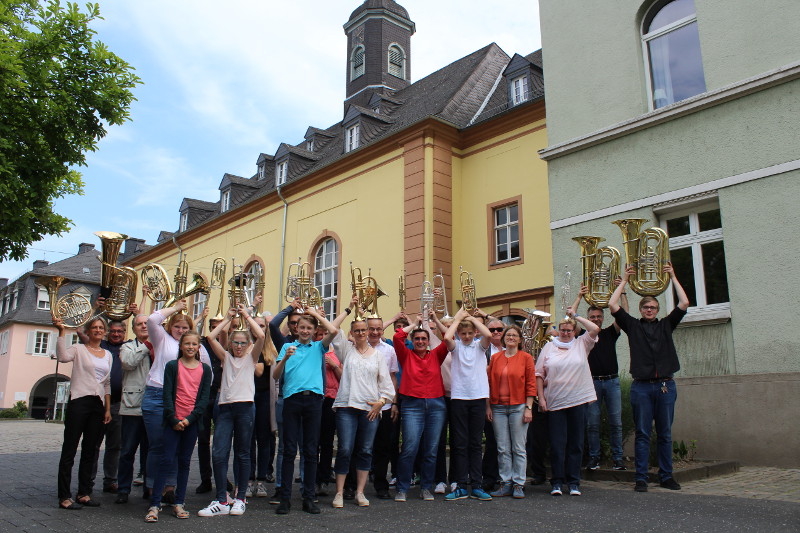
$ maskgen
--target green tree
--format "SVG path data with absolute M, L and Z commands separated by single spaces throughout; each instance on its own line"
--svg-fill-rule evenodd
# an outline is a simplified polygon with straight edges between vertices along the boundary
M 142 81 L 133 73 L 133 67 L 110 51 L 89 26 L 92 21 L 101 18 L 98 4 L 87 4 L 84 11 L 72 2 L 62 6 L 58 0 L 41 3 L 37 0 L 0 0 L 0 260 L 26 258 L 27 246 L 47 235 L 61 235 L 73 222 L 53 211 L 53 201 L 68 194 L 83 194 L 81 175 L 74 167 L 85 166 L 85 153 L 95 150 L 100 139 L 107 135 L 106 126 L 120 124 L 129 119 L 129 109 L 134 98 L 132 89 Z

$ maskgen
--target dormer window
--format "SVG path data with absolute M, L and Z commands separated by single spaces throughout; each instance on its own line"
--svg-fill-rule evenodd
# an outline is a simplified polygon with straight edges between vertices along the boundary
M 360 124 L 356 124 L 346 129 L 345 152 L 349 152 L 358 148 L 360 140 Z
M 314 150 L 314 141 L 313 139 L 309 139 L 306 143 L 306 150 L 310 152 L 313 152 Z
M 288 162 L 284 161 L 278 164 L 276 168 L 276 186 L 280 186 L 286 183 L 287 178 Z
M 526 101 L 527 101 L 529 93 L 529 84 L 527 75 L 523 75 L 511 80 L 511 89 L 512 105 L 518 105 Z
M 50 301 L 48 292 L 46 288 L 39 287 L 37 295 L 37 309 L 42 310 L 50 310 Z M 8 298 L 8 296 L 5 297 Z
M 266 165 L 263 164 L 258 166 L 258 169 L 257 178 L 259 181 L 264 179 L 265 177 L 266 169 Z
M 405 55 L 402 49 L 399 45 L 394 44 L 389 46 L 388 51 L 388 73 L 398 78 L 405 79 Z
M 358 45 L 353 51 L 351 58 L 351 81 L 363 75 L 365 71 L 365 49 L 363 45 Z
M 183 232 L 187 230 L 188 224 L 188 214 L 187 212 L 183 212 L 180 216 L 179 231 Z
M 221 210 L 224 213 L 230 209 L 230 203 L 231 191 L 227 190 L 222 192 L 220 204 Z

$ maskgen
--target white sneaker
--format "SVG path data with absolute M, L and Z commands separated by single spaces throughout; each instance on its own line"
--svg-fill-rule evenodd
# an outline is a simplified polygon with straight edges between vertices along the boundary
M 201 517 L 210 517 L 217 516 L 226 515 L 230 514 L 230 508 L 226 505 L 219 502 L 215 500 L 210 503 L 207 507 L 200 510 L 197 514 Z
M 267 490 L 262 481 L 258 481 L 256 485 L 256 491 L 255 495 L 260 498 L 264 497 L 268 497 L 268 493 Z
M 245 514 L 246 505 L 244 501 L 239 499 L 235 499 L 233 504 L 230 509 L 229 514 L 235 516 L 239 516 Z
M 456 482 L 452 482 L 450 485 L 450 492 L 454 492 L 458 487 L 458 483 Z
M 248 484 L 245 497 L 249 498 L 253 497 L 254 487 L 254 483 L 252 480 L 248 482 Z
M 434 492 L 436 494 L 445 494 L 446 492 L 446 484 L 443 482 L 441 482 L 436 485 Z

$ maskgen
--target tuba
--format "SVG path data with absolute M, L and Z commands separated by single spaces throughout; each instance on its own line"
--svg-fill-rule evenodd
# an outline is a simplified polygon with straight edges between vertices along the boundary
M 224 319 L 223 311 L 225 276 L 227 265 L 225 259 L 221 257 L 219 257 L 214 260 L 212 264 L 211 279 L 209 287 L 209 290 L 218 289 L 220 290 L 220 294 L 217 311 L 216 315 L 212 318 L 215 320 L 220 320 Z
M 101 264 L 101 284 L 100 295 L 106 299 L 104 314 L 111 320 L 125 320 L 132 314 L 129 310 L 130 305 L 134 302 L 137 284 L 136 272 L 131 267 L 117 267 L 116 263 L 118 259 L 121 246 L 129 236 L 113 232 L 104 231 L 94 233 L 101 241 L 101 256 L 98 258 Z
M 669 246 L 669 237 L 663 229 L 656 227 L 652 227 L 640 232 L 641 225 L 648 220 L 632 218 L 613 221 L 621 230 L 623 235 L 623 242 L 626 258 L 626 264 L 634 266 L 636 272 L 629 278 L 629 283 L 633 291 L 642 296 L 657 296 L 666 290 L 670 281 L 669 275 L 663 271 L 663 267 L 670 261 Z
M 433 293 L 435 298 L 433 308 L 437 314 L 442 315 L 442 320 L 449 320 L 453 318 L 448 312 L 445 280 L 442 273 L 442 269 L 440 269 L 440 273 L 433 276 Z
M 534 353 L 538 354 L 537 349 L 537 341 L 541 327 L 545 323 L 545 319 L 550 318 L 550 314 L 542 311 L 526 309 L 528 316 L 523 323 L 522 328 L 522 350 L 533 355 Z M 540 351 L 541 346 L 538 346 Z
M 477 302 L 475 284 L 471 274 L 460 266 L 460 281 L 462 297 L 462 305 L 465 310 L 471 314 L 477 309 Z
M 614 281 L 620 274 L 620 252 L 616 248 L 608 246 L 598 248 L 598 244 L 606 239 L 593 236 L 582 236 L 571 239 L 578 243 L 581 248 L 581 253 L 583 284 L 588 288 L 588 292 L 583 296 L 589 305 L 603 309 L 608 306 L 608 302 L 615 289 Z

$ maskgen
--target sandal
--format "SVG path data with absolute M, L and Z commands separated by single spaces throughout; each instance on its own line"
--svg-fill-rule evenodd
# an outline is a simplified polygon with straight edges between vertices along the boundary
M 79 510 L 83 507 L 81 504 L 77 503 L 70 499 L 66 499 L 59 502 L 59 508 L 66 510 Z M 66 502 L 69 505 L 65 505 Z
M 145 518 L 145 522 L 151 523 L 158 522 L 159 508 L 160 507 L 153 506 L 155 507 L 150 507 L 148 512 Z
M 189 519 L 190 513 L 186 511 L 183 504 L 175 504 L 173 507 L 173 512 L 176 518 L 183 519 Z
M 90 496 L 86 495 L 87 496 L 78 496 L 76 502 L 85 507 L 99 507 L 101 506 L 100 502 L 93 500 Z

